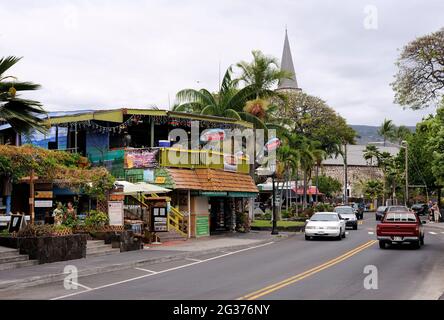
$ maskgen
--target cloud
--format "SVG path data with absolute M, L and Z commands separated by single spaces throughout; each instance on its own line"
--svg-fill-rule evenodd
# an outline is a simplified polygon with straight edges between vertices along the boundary
M 251 50 L 256 49 L 281 58 L 285 25 L 287 25 L 298 81 L 303 90 L 323 98 L 352 124 L 379 124 L 385 118 L 392 118 L 396 123 L 412 125 L 433 110 L 419 111 L 404 111 L 393 103 L 393 93 L 389 85 L 395 72 L 394 63 L 401 47 L 417 36 L 439 29 L 444 5 L 441 0 L 422 1 L 372 1 L 378 13 L 378 29 L 368 31 L 364 26 L 366 1 L 233 1 L 103 1 L 19 1 L 0 3 L 0 49 L 3 55 L 17 55 L 25 58 L 11 71 L 21 79 L 42 83 L 43 89 L 28 96 L 41 100 L 49 110 L 104 109 L 127 106 L 140 107 L 155 105 L 165 109 L 173 102 L 175 94 L 179 89 L 205 87 L 211 90 L 217 90 L 219 79 L 219 63 L 222 74 L 230 64 L 251 59 Z

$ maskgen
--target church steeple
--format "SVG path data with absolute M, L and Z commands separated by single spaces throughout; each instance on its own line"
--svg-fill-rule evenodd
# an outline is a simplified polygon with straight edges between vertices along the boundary
M 285 31 L 285 36 L 284 45 L 281 62 L 281 70 L 285 70 L 292 74 L 292 77 L 288 79 L 286 78 L 280 80 L 278 86 L 278 90 L 302 90 L 298 86 L 297 80 L 296 79 L 296 75 L 294 67 L 288 38 L 287 29 Z

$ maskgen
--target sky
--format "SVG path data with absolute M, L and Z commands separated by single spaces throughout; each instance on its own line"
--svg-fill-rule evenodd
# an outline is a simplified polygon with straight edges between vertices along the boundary
M 217 90 L 220 76 L 228 66 L 243 60 L 251 61 L 251 50 L 259 49 L 266 54 L 281 58 L 285 33 L 287 27 L 299 87 L 305 92 L 322 98 L 351 124 L 380 125 L 384 118 L 392 119 L 395 124 L 413 125 L 435 109 L 418 111 L 404 110 L 393 102 L 394 95 L 390 85 L 396 71 L 395 62 L 403 46 L 417 37 L 438 30 L 444 26 L 444 0 L 415 1 L 325 0 L 273 0 L 242 1 L 236 0 L 202 1 L 108 0 L 46 0 L 32 1 L 0 1 L 0 56 L 16 55 L 24 58 L 9 72 L 21 80 L 32 81 L 42 85 L 42 89 L 25 96 L 41 101 L 49 111 L 130 107 L 138 108 L 155 106 L 166 110 L 173 104 L 176 92 L 184 88 Z

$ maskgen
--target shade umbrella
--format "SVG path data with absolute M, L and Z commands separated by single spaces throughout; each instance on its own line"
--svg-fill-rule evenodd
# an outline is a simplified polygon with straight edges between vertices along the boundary
M 126 181 L 117 181 L 116 180 L 115 185 L 123 186 L 123 192 L 118 192 L 114 194 L 135 195 L 142 193 L 143 194 L 164 193 L 170 192 L 171 190 L 151 184 L 145 182 L 133 183 Z

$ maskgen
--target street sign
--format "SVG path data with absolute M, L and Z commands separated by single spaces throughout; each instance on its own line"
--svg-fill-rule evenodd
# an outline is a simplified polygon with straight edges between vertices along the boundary
M 196 237 L 207 236 L 209 236 L 209 216 L 202 216 L 198 215 L 197 217 L 196 215 L 195 232 Z

